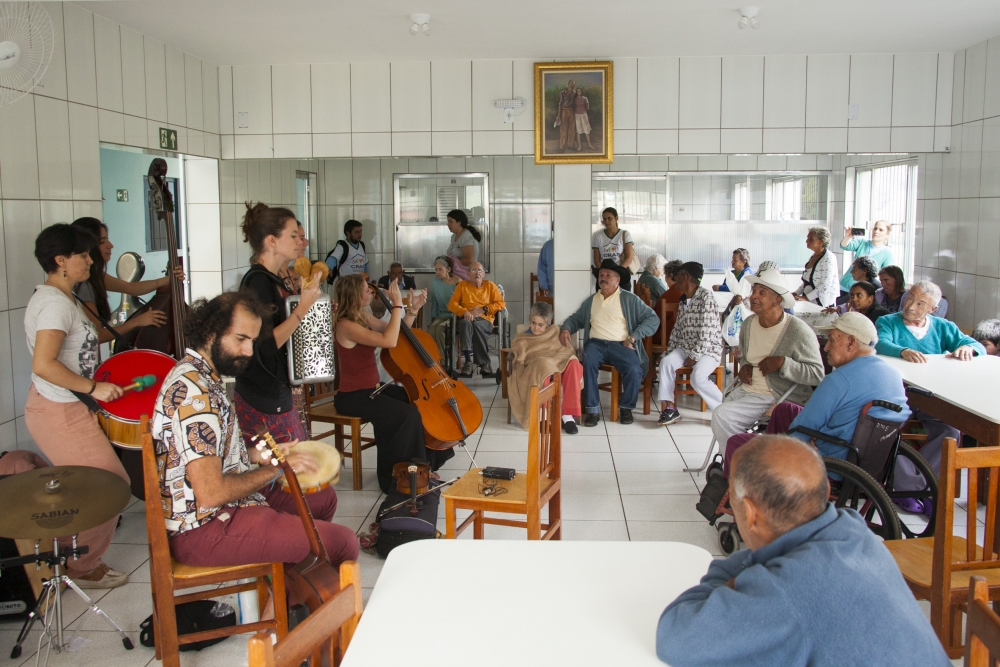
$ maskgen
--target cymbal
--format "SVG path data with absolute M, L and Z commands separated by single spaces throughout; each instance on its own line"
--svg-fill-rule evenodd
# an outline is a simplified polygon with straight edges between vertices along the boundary
M 0 480 L 0 505 L 6 509 L 0 515 L 0 536 L 17 539 L 44 539 L 69 536 L 99 525 L 113 518 L 126 507 L 131 496 L 129 485 L 117 475 L 102 469 L 83 466 L 58 466 L 35 469 Z

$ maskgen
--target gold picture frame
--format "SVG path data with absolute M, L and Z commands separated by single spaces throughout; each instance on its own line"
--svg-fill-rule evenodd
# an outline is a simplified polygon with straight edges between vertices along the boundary
M 613 162 L 613 63 L 609 61 L 586 61 L 582 62 L 556 62 L 534 63 L 535 97 L 535 164 L 600 164 Z

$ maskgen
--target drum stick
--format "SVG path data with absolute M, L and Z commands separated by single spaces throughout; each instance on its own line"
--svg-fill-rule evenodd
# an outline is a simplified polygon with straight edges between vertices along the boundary
M 151 387 L 155 385 L 157 380 L 156 376 L 151 374 L 146 375 L 133 378 L 131 383 L 122 387 L 124 393 L 125 392 L 135 390 L 140 391 Z

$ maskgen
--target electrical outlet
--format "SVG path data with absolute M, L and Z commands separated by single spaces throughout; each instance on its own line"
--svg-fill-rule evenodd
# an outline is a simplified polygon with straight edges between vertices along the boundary
M 513 110 L 509 108 L 503 109 L 504 117 L 504 122 L 509 124 L 514 122 L 513 118 L 514 118 Z
M 249 128 L 249 112 L 238 112 L 237 114 L 238 128 Z
M 858 120 L 859 116 L 859 103 L 848 104 L 847 117 L 848 120 Z

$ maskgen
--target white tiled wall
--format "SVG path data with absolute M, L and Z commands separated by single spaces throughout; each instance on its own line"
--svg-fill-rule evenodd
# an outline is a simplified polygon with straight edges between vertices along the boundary
M 944 151 L 951 122 L 952 53 L 890 54 L 629 58 L 615 58 L 615 152 L 620 155 L 651 154 L 889 152 Z M 249 112 L 249 128 L 233 127 L 233 117 L 221 120 L 223 158 L 284 157 L 378 157 L 424 155 L 533 155 L 533 60 L 467 60 L 453 61 L 223 67 L 219 73 L 222 115 Z M 528 105 L 510 125 L 492 102 L 513 96 L 523 97 Z M 858 120 L 847 121 L 848 103 L 859 104 Z M 985 95 L 969 98 L 969 109 L 985 107 Z M 982 67 L 969 71 L 986 73 L 986 47 L 982 48 Z M 294 140 L 277 137 L 288 134 L 311 135 Z M 256 135 L 255 140 L 240 140 L 238 135 Z
M 48 2 L 43 4 L 54 25 L 55 48 L 49 67 L 35 91 L 0 111 L 0 346 L 0 450 L 34 446 L 24 426 L 23 411 L 30 380 L 30 362 L 23 329 L 23 310 L 35 286 L 45 278 L 33 257 L 34 239 L 44 226 L 86 215 L 102 217 L 99 142 L 158 149 L 158 127 L 177 129 L 180 152 L 210 158 L 219 158 L 219 68 L 69 3 Z M 199 197 L 194 215 L 210 235 L 218 229 L 218 192 Z M 212 278 L 222 288 L 218 268 L 212 272 L 210 262 L 197 264 L 192 279 L 197 290 L 212 292 Z M 199 162 L 216 165 L 214 159 Z
M 952 62 L 953 94 L 950 100 L 943 99 L 939 91 L 936 105 L 938 115 L 947 108 L 954 123 L 951 127 L 938 127 L 936 137 L 947 131 L 941 143 L 951 147 L 951 153 L 922 155 L 920 159 L 920 186 L 918 190 L 918 241 L 916 249 L 916 277 L 930 279 L 939 284 L 952 305 L 948 316 L 968 332 L 982 319 L 997 317 L 1000 310 L 1000 35 L 955 54 Z

